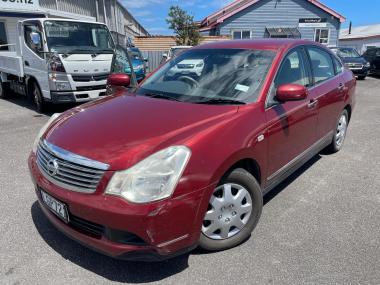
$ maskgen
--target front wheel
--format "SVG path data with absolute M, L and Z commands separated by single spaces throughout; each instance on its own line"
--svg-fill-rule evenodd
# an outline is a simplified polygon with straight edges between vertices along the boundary
M 261 189 L 255 178 L 247 171 L 239 168 L 232 171 L 216 188 L 211 196 L 208 207 L 203 221 L 199 243 L 200 247 L 206 250 L 215 251 L 228 249 L 236 246 L 243 242 L 248 238 L 258 222 L 261 215 L 263 204 L 263 197 Z
M 339 117 L 334 133 L 333 141 L 332 142 L 327 148 L 328 151 L 332 153 L 336 153 L 336 152 L 340 151 L 343 146 L 345 139 L 348 126 L 349 119 L 347 110 L 344 110 Z
M 38 112 L 42 113 L 46 111 L 47 107 L 47 103 L 45 102 L 43 98 L 42 93 L 37 83 L 33 83 L 31 90 L 31 93 L 33 101 Z
M 358 76 L 358 79 L 361 80 L 365 80 L 366 78 L 366 76 L 364 75 L 362 76 Z

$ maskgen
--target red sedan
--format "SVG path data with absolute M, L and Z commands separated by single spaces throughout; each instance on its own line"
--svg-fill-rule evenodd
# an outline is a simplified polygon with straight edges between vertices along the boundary
M 238 245 L 248 238 L 259 221 L 263 205 L 263 195 L 272 189 L 304 163 L 324 148 L 336 153 L 342 148 L 354 105 L 356 81 L 353 75 L 330 50 L 315 42 L 296 40 L 245 40 L 213 43 L 190 49 L 164 65 L 138 86 L 132 86 L 127 75 L 113 74 L 108 83 L 127 87 L 124 92 L 70 110 L 60 115 L 54 115 L 38 136 L 29 159 L 29 164 L 41 208 L 52 223 L 65 234 L 84 245 L 115 258 L 141 260 L 159 260 L 183 253 L 198 246 L 211 251 L 227 249 Z

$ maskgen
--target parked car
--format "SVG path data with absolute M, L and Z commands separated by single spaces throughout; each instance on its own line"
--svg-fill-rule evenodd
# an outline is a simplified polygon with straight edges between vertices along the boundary
M 360 79 L 365 79 L 368 74 L 370 67 L 370 63 L 363 57 L 358 53 L 356 49 L 347 47 L 339 47 L 337 48 L 331 48 L 334 53 L 340 57 L 340 58 L 345 65 Z
M 180 62 L 175 65 L 168 71 L 167 75 L 170 76 L 182 76 L 184 75 L 201 76 L 203 70 L 204 64 L 204 63 L 203 59 L 192 59 L 188 60 L 184 60 Z
M 181 53 L 182 52 L 188 49 L 192 48 L 192 46 L 172 46 L 167 53 L 164 53 L 162 58 L 161 63 L 162 64 L 167 61 L 174 57 L 175 57 Z
M 228 249 L 245 241 L 258 223 L 263 207 L 263 195 L 272 189 L 322 149 L 337 153 L 343 146 L 348 126 L 355 103 L 356 80 L 352 73 L 343 67 L 340 60 L 324 46 L 310 41 L 285 39 L 277 40 L 267 39 L 211 43 L 188 50 L 164 65 L 137 87 L 117 96 L 110 96 L 53 116 L 38 135 L 29 158 L 29 166 L 41 209 L 50 221 L 68 236 L 93 249 L 116 258 L 142 260 L 162 260 L 188 251 L 198 246 L 211 251 Z M 172 67 L 181 62 L 202 59 L 205 67 L 199 77 L 192 74 L 175 77 L 166 76 Z M 129 86 L 130 80 L 128 75 L 111 74 L 108 83 L 119 86 Z
M 380 48 L 370 48 L 372 49 L 368 49 L 363 55 L 363 56 L 370 64 L 370 72 L 376 74 L 380 75 Z
M 148 63 L 148 59 L 143 57 L 142 53 L 141 52 L 138 48 L 134 47 L 130 48 L 128 48 L 130 55 L 133 67 L 136 77 L 137 81 L 140 82 L 145 79 L 147 71 L 146 61 Z

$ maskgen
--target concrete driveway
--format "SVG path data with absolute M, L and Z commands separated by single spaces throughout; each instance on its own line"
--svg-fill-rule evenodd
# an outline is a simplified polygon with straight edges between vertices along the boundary
M 353 115 L 344 149 L 336 155 L 318 155 L 266 197 L 261 221 L 250 239 L 239 247 L 223 252 L 208 254 L 197 250 L 189 254 L 165 262 L 149 264 L 114 260 L 91 251 L 66 238 L 49 223 L 38 206 L 28 171 L 26 160 L 35 136 L 48 117 L 36 113 L 23 98 L 6 101 L 0 99 L 0 284 L 77 284 L 139 283 L 158 282 L 162 284 L 380 284 L 380 79 L 369 78 L 358 82 L 357 107 Z

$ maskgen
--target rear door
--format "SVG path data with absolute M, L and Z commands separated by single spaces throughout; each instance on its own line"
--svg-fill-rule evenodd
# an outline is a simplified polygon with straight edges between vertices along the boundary
M 343 67 L 337 58 L 322 48 L 315 46 L 308 46 L 307 49 L 311 64 L 313 79 L 313 87 L 310 88 L 310 94 L 315 100 L 318 107 L 318 125 L 316 130 L 317 140 L 327 138 L 332 135 L 332 132 L 335 128 L 338 116 L 342 111 L 344 107 L 344 98 L 347 92 L 348 88 L 346 81 L 344 77 Z
M 267 100 L 266 117 L 269 126 L 267 131 L 268 143 L 268 178 L 267 187 L 274 183 L 291 168 L 298 159 L 314 144 L 316 139 L 317 117 L 318 111 L 317 106 L 314 102 L 313 96 L 309 96 L 305 100 L 299 101 L 292 101 L 281 103 L 276 100 L 275 95 L 276 89 L 280 86 L 286 84 L 298 84 L 306 86 L 308 88 L 311 84 L 311 77 L 307 57 L 303 47 L 298 47 L 289 51 L 284 58 L 275 79 Z

